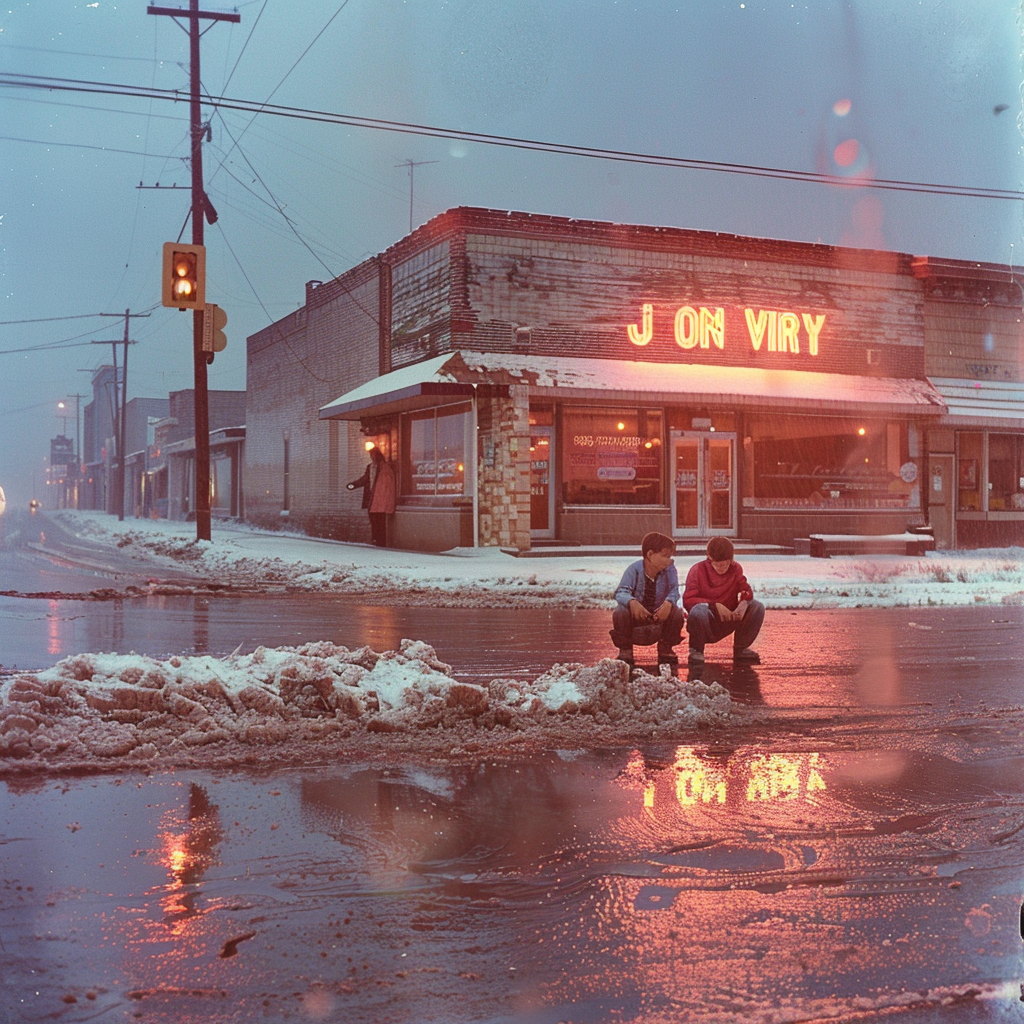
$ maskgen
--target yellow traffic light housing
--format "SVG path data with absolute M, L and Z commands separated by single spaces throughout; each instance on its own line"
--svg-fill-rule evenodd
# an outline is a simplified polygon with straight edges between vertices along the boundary
M 162 306 L 181 309 L 203 309 L 205 304 L 205 246 L 168 242 L 163 244 L 162 293 Z
M 206 304 L 204 313 L 202 350 L 206 352 L 220 352 L 226 347 L 227 339 L 223 331 L 228 319 L 226 312 L 216 304 Z

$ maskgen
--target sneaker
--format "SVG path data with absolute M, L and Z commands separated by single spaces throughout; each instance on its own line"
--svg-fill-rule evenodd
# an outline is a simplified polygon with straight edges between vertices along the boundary
M 705 660 L 704 652 L 695 648 L 689 648 L 688 658 L 689 664 L 703 664 Z
M 743 662 L 755 664 L 760 663 L 761 660 L 759 654 L 751 648 L 747 647 L 742 649 L 734 649 L 733 660 L 739 662 Z
M 631 667 L 634 665 L 634 658 L 632 648 L 624 648 L 619 650 L 616 660 L 621 661 L 627 664 Z

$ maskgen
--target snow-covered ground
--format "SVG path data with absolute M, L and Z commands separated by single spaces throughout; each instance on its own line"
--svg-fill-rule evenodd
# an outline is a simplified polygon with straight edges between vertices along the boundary
M 535 680 L 494 679 L 484 686 L 460 682 L 426 642 L 403 640 L 399 651 L 350 650 L 325 642 L 224 657 L 175 657 L 162 661 L 139 655 L 82 653 L 41 672 L 20 673 L 0 682 L 0 772 L 144 769 L 193 764 L 218 765 L 306 763 L 381 751 L 436 756 L 512 755 L 530 749 L 631 744 L 655 735 L 664 742 L 727 723 L 736 710 L 721 685 L 628 671 L 622 663 L 605 659 L 594 665 L 556 665 Z M 461 550 L 433 556 L 216 524 L 212 542 L 197 543 L 189 524 L 137 520 L 122 522 L 98 513 L 61 512 L 60 522 L 79 537 L 137 556 L 141 572 L 188 565 L 197 579 L 244 586 L 271 583 L 321 591 L 363 594 L 377 603 L 426 601 L 454 605 L 545 603 L 611 607 L 612 593 L 629 558 L 605 557 L 516 558 L 495 549 Z M 938 554 L 923 558 L 888 556 L 831 558 L 748 556 L 741 560 L 757 595 L 771 608 L 1024 603 L 1020 549 Z
M 116 547 L 155 569 L 188 567 L 199 578 L 240 585 L 275 583 L 311 590 L 364 594 L 378 603 L 426 603 L 464 606 L 553 602 L 581 607 L 611 607 L 612 594 L 630 558 L 603 555 L 518 558 L 496 548 L 458 549 L 442 554 L 426 554 L 335 542 L 293 533 L 260 531 L 241 524 L 214 523 L 211 542 L 196 542 L 194 525 L 163 520 L 124 520 L 96 512 L 52 511 L 66 529 L 86 539 Z M 757 596 L 768 608 L 863 607 L 1024 603 L 1024 548 L 934 553 L 919 558 L 894 555 L 846 556 L 818 559 L 805 556 L 745 555 L 738 557 Z M 677 562 L 681 578 L 691 561 L 680 557 Z

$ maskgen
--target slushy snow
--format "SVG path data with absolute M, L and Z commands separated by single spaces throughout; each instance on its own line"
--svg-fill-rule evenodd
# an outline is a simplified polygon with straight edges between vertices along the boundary
M 7 771 L 38 773 L 160 767 L 306 764 L 379 751 L 455 756 L 484 751 L 489 757 L 535 747 L 564 747 L 567 734 L 580 744 L 633 742 L 656 734 L 665 740 L 724 723 L 730 714 L 730 695 L 721 685 L 629 672 L 627 665 L 607 658 L 593 666 L 557 665 L 532 682 L 497 678 L 484 685 L 458 681 L 426 642 L 404 640 L 397 651 L 352 650 L 325 642 L 273 649 L 260 647 L 249 655 L 174 657 L 163 661 L 137 655 L 85 654 L 67 658 L 45 671 L 17 674 L 0 685 L 0 756 Z

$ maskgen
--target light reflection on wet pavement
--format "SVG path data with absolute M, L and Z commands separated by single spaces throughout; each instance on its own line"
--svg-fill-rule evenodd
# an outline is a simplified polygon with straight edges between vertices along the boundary
M 965 763 L 899 742 L 828 751 L 780 742 L 733 746 L 716 744 L 603 753 L 566 752 L 513 765 L 311 769 L 264 776 L 202 773 L 74 779 L 7 789 L 0 806 L 0 931 L 5 965 L 0 1000 L 11 1020 L 288 1021 L 402 1022 L 411 1021 L 561 1022 L 863 1019 L 904 1009 L 898 1020 L 1020 1020 L 1022 970 L 1019 907 L 1024 878 L 1024 778 L 1020 756 L 991 747 Z
M 206 771 L 8 781 L 0 803 L 0 1021 L 306 1022 L 546 1024 L 843 1020 L 996 1021 L 1024 1019 L 1020 906 L 1024 883 L 1024 730 L 1021 608 L 776 611 L 760 644 L 764 665 L 737 668 L 713 652 L 702 677 L 724 683 L 737 703 L 734 725 L 680 747 L 652 743 L 639 750 L 569 751 L 512 763 L 332 766 L 266 774 Z M 592 662 L 607 653 L 607 614 L 520 610 L 474 614 L 453 634 L 449 609 L 364 609 L 351 603 L 319 609 L 308 638 L 387 649 L 407 634 L 427 638 L 463 677 L 539 672 L 556 660 Z M 196 648 L 221 654 L 237 645 L 239 630 L 270 606 L 214 604 L 193 635 Z M 267 616 L 266 643 L 302 643 L 292 620 Z M 124 607 L 121 633 L 142 649 L 174 634 L 140 630 Z M 54 648 L 67 642 L 68 602 L 59 603 Z

